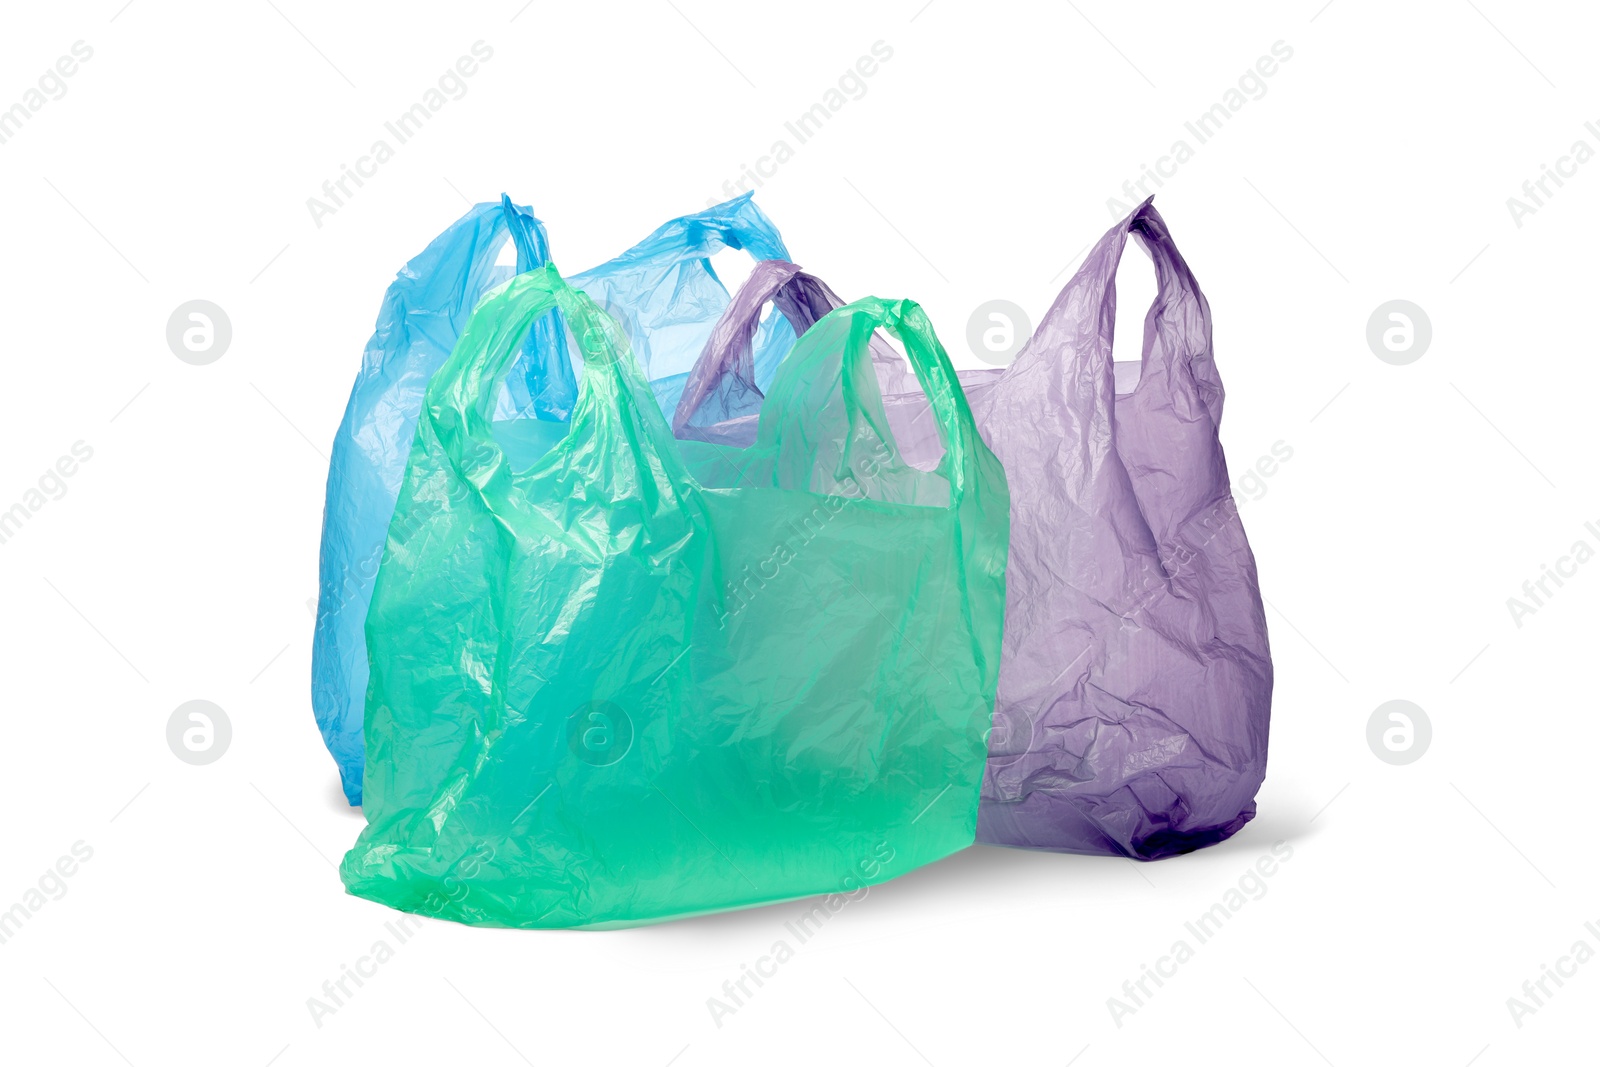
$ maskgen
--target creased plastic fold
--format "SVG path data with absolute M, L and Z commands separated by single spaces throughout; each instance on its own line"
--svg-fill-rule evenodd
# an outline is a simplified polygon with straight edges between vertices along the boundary
M 499 204 L 477 204 L 400 271 L 383 302 L 331 452 L 321 548 L 320 585 L 313 650 L 312 701 L 318 727 L 339 768 L 344 793 L 351 804 L 362 803 L 363 712 L 369 670 L 363 628 L 374 580 L 428 381 L 445 361 L 482 296 L 517 273 L 543 266 L 550 254 L 543 226 L 530 211 L 503 198 Z M 724 248 L 746 251 L 757 259 L 783 259 L 787 254 L 777 230 L 747 194 L 716 207 L 670 221 L 618 257 L 576 277 L 623 326 L 665 409 L 675 405 L 690 366 L 701 352 L 730 297 L 709 266 L 709 257 Z M 569 349 L 567 329 L 557 313 L 534 325 L 493 407 L 507 445 L 539 453 L 563 436 L 576 394 L 577 355 Z M 777 318 L 757 330 L 754 345 L 765 375 L 792 344 L 795 335 L 786 320 Z M 516 269 L 495 263 L 509 234 L 516 247 Z
M 917 304 L 867 298 L 820 317 L 776 370 L 748 447 L 677 440 L 614 321 L 547 268 L 518 276 L 483 302 L 427 392 L 366 626 L 373 672 L 366 715 L 366 828 L 340 868 L 350 892 L 399 908 L 468 923 L 528 927 L 625 925 L 818 894 L 855 892 L 972 844 L 1000 661 L 1008 514 L 1005 475 L 977 431 L 946 354 Z M 559 307 L 585 358 L 568 434 L 524 467 L 497 440 L 490 402 L 529 329 Z M 900 338 L 927 396 L 942 455 L 924 470 L 909 465 L 888 429 L 873 364 L 872 337 L 879 328 Z
M 1209 307 L 1161 217 L 1147 201 L 1098 241 L 1012 366 L 959 372 L 983 437 L 1004 463 L 1012 495 L 1005 645 L 978 832 L 981 843 L 1151 859 L 1186 852 L 1226 839 L 1252 818 L 1266 766 L 1273 670 L 1255 564 L 1231 491 L 1218 432 L 1224 394 L 1213 359 Z M 1143 241 L 1155 264 L 1159 293 L 1147 319 L 1138 383 L 1119 396 L 1112 356 L 1116 268 L 1130 232 Z M 927 398 L 913 383 L 885 397 L 888 421 L 909 462 L 926 466 L 942 447 Z M 764 279 L 793 265 L 764 263 L 732 303 L 715 336 L 738 338 L 771 286 Z M 746 366 L 726 355 L 724 377 L 697 383 L 684 396 L 737 397 Z M 836 304 L 827 287 L 813 280 L 806 290 Z

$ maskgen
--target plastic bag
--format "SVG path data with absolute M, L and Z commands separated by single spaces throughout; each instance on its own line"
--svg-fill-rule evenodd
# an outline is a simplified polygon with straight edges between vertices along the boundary
M 548 268 L 519 276 L 486 300 L 429 390 L 368 617 L 373 669 L 367 720 L 366 828 L 340 868 L 349 891 L 397 908 L 470 923 L 532 927 L 623 925 L 874 885 L 972 843 L 1002 636 L 1007 500 L 1002 468 L 982 442 L 925 313 L 912 303 L 864 299 L 820 320 L 778 369 L 751 448 L 676 441 L 612 321 Z M 586 359 L 569 435 L 528 469 L 517 471 L 497 442 L 488 411 L 523 334 L 554 305 L 562 309 Z M 900 336 L 932 401 L 946 454 L 930 472 L 907 467 L 885 428 L 867 348 L 878 326 Z
M 1011 366 L 959 373 L 984 439 L 1005 464 L 1011 488 L 1011 535 L 1005 646 L 978 833 L 982 843 L 1153 859 L 1224 841 L 1252 818 L 1266 763 L 1272 671 L 1255 563 L 1233 500 L 1218 433 L 1224 391 L 1213 363 L 1209 307 L 1159 216 L 1148 200 L 1098 243 Z M 1146 325 L 1141 376 L 1130 392 L 1117 395 L 1112 354 L 1116 268 L 1129 231 L 1139 235 L 1155 261 L 1159 291 Z M 911 463 L 926 465 L 940 448 L 926 396 L 911 390 L 884 398 L 889 425 Z M 737 334 L 751 305 L 741 291 L 717 333 Z
M 824 282 L 789 261 L 765 259 L 756 265 L 715 326 L 703 352 L 684 383 L 672 419 L 673 434 L 680 439 L 722 442 L 744 447 L 754 442 L 758 414 L 777 363 L 787 354 L 780 341 L 758 348 L 755 343 L 762 308 L 771 301 L 797 336 L 805 333 L 818 319 L 845 304 Z M 906 362 L 874 333 L 869 348 L 873 368 L 883 394 L 903 393 L 917 384 Z
M 482 295 L 512 276 L 512 268 L 494 263 L 508 229 L 517 246 L 517 273 L 543 265 L 549 254 L 543 227 L 527 208 L 516 208 L 504 196 L 500 204 L 478 204 L 403 268 L 387 294 L 332 449 L 322 537 L 318 615 L 313 649 L 312 702 L 319 728 L 339 767 L 344 792 L 351 805 L 362 803 L 362 721 L 368 670 L 363 624 L 427 381 L 445 361 Z M 579 276 L 580 282 L 600 295 L 638 348 L 650 356 L 667 380 L 656 383 L 664 405 L 675 404 L 688 365 L 699 353 L 729 297 L 707 261 L 720 248 L 747 248 L 756 258 L 783 258 L 787 254 L 776 230 L 747 194 L 718 207 L 669 222 L 622 255 Z M 576 392 L 574 364 L 558 314 L 536 323 L 494 408 L 508 446 L 538 454 L 562 437 Z M 756 343 L 766 366 L 792 345 L 794 333 L 781 319 L 759 332 Z
M 508 231 L 516 246 L 517 273 L 543 265 L 549 253 L 544 228 L 528 209 L 515 207 L 503 196 L 501 204 L 477 204 L 402 269 L 387 292 L 333 446 L 327 486 L 320 560 L 320 592 L 313 649 L 312 703 L 324 741 L 339 766 L 343 789 L 351 804 L 361 803 L 362 743 L 361 726 L 367 674 L 364 622 L 373 582 L 427 381 L 447 357 L 482 294 L 509 279 L 514 270 L 494 263 Z M 551 320 L 529 336 L 524 374 L 512 377 L 507 389 L 531 405 L 528 383 L 543 392 L 545 383 L 571 377 L 569 360 L 548 358 L 562 349 L 553 342 L 558 325 Z
M 1006 648 L 979 829 L 981 842 L 1075 852 L 1115 852 L 1147 860 L 1187 852 L 1227 839 L 1251 820 L 1266 764 L 1273 670 L 1255 564 L 1233 497 L 1218 432 L 1224 393 L 1213 359 L 1209 306 L 1149 200 L 1104 236 L 1057 299 L 1014 363 L 968 385 L 968 394 L 987 441 L 1003 461 L 1014 489 Z M 1155 262 L 1159 292 L 1146 321 L 1141 374 L 1129 393 L 1117 395 L 1112 357 L 1116 270 L 1129 232 L 1137 234 Z

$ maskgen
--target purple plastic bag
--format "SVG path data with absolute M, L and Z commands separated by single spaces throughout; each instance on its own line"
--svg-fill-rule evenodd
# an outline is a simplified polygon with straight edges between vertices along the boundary
M 752 344 L 761 311 L 770 300 L 790 324 L 796 337 L 803 335 L 817 320 L 845 303 L 824 282 L 789 261 L 765 259 L 757 264 L 721 316 L 682 389 L 672 421 L 672 432 L 678 438 L 744 447 L 754 444 L 763 394 L 758 387 Z M 907 363 L 875 333 L 868 347 L 884 401 L 919 387 Z M 930 434 L 938 441 L 930 416 Z
M 959 373 L 983 437 L 1004 464 L 1012 494 L 1004 656 L 979 818 L 979 843 L 1151 859 L 1192 851 L 1228 838 L 1252 818 L 1266 763 L 1272 670 L 1255 565 L 1231 492 L 1218 431 L 1224 392 L 1212 360 L 1210 309 L 1149 200 L 1101 238 L 1011 366 Z M 1137 234 L 1155 261 L 1159 292 L 1146 321 L 1141 374 L 1129 393 L 1116 395 L 1112 355 L 1116 270 L 1129 232 Z M 701 379 L 696 396 L 710 395 L 721 371 L 740 374 L 742 339 L 773 285 L 765 262 L 731 303 L 701 363 L 713 377 Z M 930 468 L 942 451 L 926 398 L 913 387 L 883 399 L 895 438 L 908 463 Z M 810 295 L 838 302 L 827 287 L 811 278 Z M 797 333 L 810 324 L 790 316 Z

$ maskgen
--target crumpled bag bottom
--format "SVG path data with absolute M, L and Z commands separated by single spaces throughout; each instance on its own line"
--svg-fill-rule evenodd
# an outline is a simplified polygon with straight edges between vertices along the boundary
M 1174 829 L 1188 820 L 1183 810 L 1168 812 L 1146 812 L 1141 809 L 1102 811 L 1097 819 L 1085 809 L 1104 805 L 1103 801 L 1087 802 L 1040 791 L 1014 803 L 997 803 L 986 797 L 979 809 L 977 843 L 1034 850 L 1106 856 L 1110 852 L 1141 860 L 1154 860 L 1193 852 L 1228 839 L 1245 826 L 1256 814 L 1256 802 L 1250 801 L 1235 818 L 1223 825 L 1196 829 Z

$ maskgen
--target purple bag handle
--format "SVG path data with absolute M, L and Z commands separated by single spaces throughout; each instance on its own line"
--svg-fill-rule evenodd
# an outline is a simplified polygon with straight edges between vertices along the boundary
M 755 381 L 752 343 L 762 309 L 771 301 L 790 324 L 797 338 L 827 314 L 845 303 L 824 281 L 786 260 L 765 260 L 758 262 L 717 323 L 701 355 L 687 378 L 672 420 L 673 434 L 679 437 L 696 412 L 728 374 L 751 393 L 763 396 Z M 906 375 L 905 364 L 892 350 L 874 337 L 871 347 L 873 362 L 882 379 Z
M 716 324 L 700 356 L 689 374 L 673 416 L 672 431 L 679 435 L 694 414 L 712 393 L 725 375 L 731 375 L 750 392 L 762 395 L 755 382 L 752 342 L 761 309 L 781 292 L 786 292 L 797 278 L 803 277 L 815 282 L 823 299 L 831 298 L 832 302 L 808 319 L 804 314 L 806 302 L 789 297 L 778 305 L 798 336 L 825 313 L 840 303 L 820 281 L 803 274 L 798 265 L 784 260 L 762 260 L 757 263 Z
M 1039 373 L 1041 363 L 1053 362 L 1069 384 L 1068 394 L 1093 403 L 1095 419 L 1109 418 L 1115 394 L 1112 349 L 1116 315 L 1115 275 L 1130 232 L 1138 235 L 1155 264 L 1158 291 L 1147 321 L 1155 326 L 1147 332 L 1137 393 L 1149 388 L 1178 400 L 1189 399 L 1204 407 L 1214 422 L 1220 420 L 1224 391 L 1214 368 L 1209 307 L 1160 214 L 1152 205 L 1153 196 L 1105 233 L 1061 293 L 1010 370 L 1019 373 Z M 1053 353 L 1065 348 L 1066 360 L 1050 360 Z

